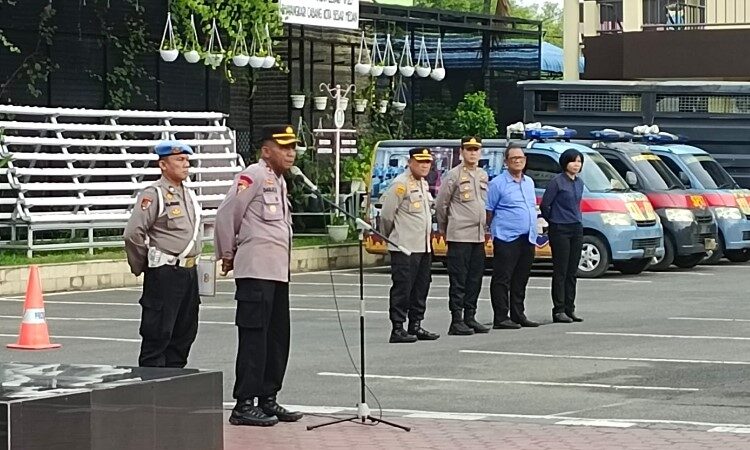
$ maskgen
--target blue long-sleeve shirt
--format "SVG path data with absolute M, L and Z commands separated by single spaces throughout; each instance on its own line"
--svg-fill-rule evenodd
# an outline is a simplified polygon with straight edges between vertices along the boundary
M 560 173 L 553 178 L 549 183 L 544 193 L 540 207 L 542 215 L 548 222 L 558 224 L 572 224 L 581 223 L 582 219 L 581 207 L 580 205 L 584 187 L 583 182 L 579 176 L 572 179 L 564 173 Z
M 487 195 L 486 210 L 493 213 L 491 227 L 492 237 L 505 242 L 511 242 L 528 233 L 529 243 L 536 244 L 537 234 L 536 220 L 537 222 L 536 201 L 534 183 L 532 179 L 524 175 L 520 181 L 514 179 L 508 171 L 504 171 L 490 182 Z

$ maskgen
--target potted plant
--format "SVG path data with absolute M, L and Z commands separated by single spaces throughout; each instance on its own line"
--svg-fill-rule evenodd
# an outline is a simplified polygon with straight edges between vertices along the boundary
M 262 67 L 266 69 L 274 67 L 276 63 L 276 59 L 274 55 L 273 56 L 272 42 L 269 30 L 269 26 L 266 22 L 265 27 L 265 38 L 267 49 L 267 53 L 265 57 L 263 62 Z
M 238 34 L 235 41 L 234 45 L 232 49 L 232 61 L 235 66 L 239 67 L 243 67 L 247 65 L 249 61 L 249 56 L 244 31 L 243 33 L 242 23 L 240 22 L 238 30 Z
M 435 59 L 434 66 L 430 75 L 431 78 L 437 81 L 441 81 L 445 78 L 446 72 L 444 67 L 441 40 L 439 37 L 437 41 L 437 46 Z
M 171 13 L 168 12 L 164 31 L 160 46 L 159 52 L 162 59 L 167 62 L 172 62 L 176 60 L 179 55 L 179 51 L 176 46 L 173 29 L 171 18 Z
M 399 63 L 399 71 L 403 77 L 410 77 L 415 73 L 415 69 L 410 46 L 409 35 L 407 34 L 404 40 L 404 47 L 403 47 Z
M 358 56 L 357 62 L 354 67 L 354 71 L 359 75 L 369 75 L 372 63 L 369 51 L 367 45 L 364 31 L 362 31 Z
M 314 106 L 316 110 L 321 111 L 325 110 L 327 106 L 328 96 L 324 95 L 314 96 Z
M 218 67 L 221 63 L 223 61 L 225 52 L 222 45 L 215 19 L 213 19 L 211 33 L 206 51 L 205 62 L 208 65 L 214 68 Z
M 290 97 L 291 103 L 293 108 L 297 109 L 301 109 L 304 107 L 306 96 L 304 92 L 294 92 L 296 93 L 290 95 Z
M 368 98 L 361 96 L 358 94 L 355 98 L 354 100 L 355 112 L 360 113 L 364 113 L 366 110 L 368 103 Z
M 386 41 L 386 47 L 383 58 L 383 74 L 389 77 L 395 75 L 398 69 L 397 63 L 395 57 L 394 51 L 392 45 L 391 38 L 390 34 L 387 34 Z
M 349 226 L 346 221 L 346 217 L 342 215 L 331 215 L 331 224 L 326 226 L 328 234 L 330 238 L 333 242 L 342 242 L 346 240 L 349 234 Z
M 256 51 L 251 51 L 251 54 L 249 58 L 249 63 L 250 67 L 257 69 L 262 68 L 265 60 L 266 53 L 265 49 L 261 49 Z M 253 41 L 252 48 L 255 49 L 255 41 Z
M 431 67 L 427 50 L 424 38 L 424 36 L 422 36 L 415 69 L 417 76 L 423 78 L 429 76 L 431 72 Z
M 380 50 L 377 38 L 377 32 L 373 36 L 371 57 L 370 76 L 377 77 L 383 74 L 384 66 L 384 60 Z
M 389 101 L 386 99 L 384 99 L 379 101 L 379 112 L 382 113 L 386 113 L 388 107 Z
M 340 97 L 337 102 L 336 109 L 344 110 L 345 111 L 348 107 L 349 102 L 349 98 L 347 97 Z
M 198 39 L 197 32 L 194 21 L 194 17 L 191 13 L 191 20 L 190 18 L 191 28 L 190 33 L 188 34 L 186 50 L 183 54 L 186 61 L 191 64 L 196 63 L 200 60 L 201 56 L 199 50 L 199 43 Z

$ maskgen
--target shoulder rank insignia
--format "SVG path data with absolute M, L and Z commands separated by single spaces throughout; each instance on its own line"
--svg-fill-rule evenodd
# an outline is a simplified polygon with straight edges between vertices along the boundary
M 245 175 L 241 175 L 239 178 L 237 187 L 237 191 L 238 193 L 243 191 L 249 187 L 253 182 L 251 178 L 249 176 Z
M 179 208 L 173 208 L 171 211 L 172 215 L 177 216 L 181 214 L 181 209 Z
M 142 210 L 147 210 L 150 206 L 152 203 L 152 199 L 148 197 L 143 197 L 140 205 Z
M 397 183 L 395 189 L 396 194 L 400 197 L 402 197 L 406 192 L 406 186 L 401 183 Z

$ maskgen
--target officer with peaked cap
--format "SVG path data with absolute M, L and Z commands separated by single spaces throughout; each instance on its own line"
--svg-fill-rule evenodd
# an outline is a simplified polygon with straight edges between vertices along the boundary
M 488 177 L 486 172 L 478 166 L 482 148 L 481 138 L 474 136 L 468 136 L 461 139 L 461 164 L 450 170 L 443 179 L 436 201 L 436 214 L 438 229 L 445 236 L 448 247 L 447 252 L 447 265 L 449 280 L 449 307 L 452 317 L 448 335 L 470 335 L 475 333 L 488 333 L 489 329 L 476 321 L 475 317 L 479 293 L 480 295 L 486 255 L 484 248 L 486 225 L 485 203 L 487 195 Z
M 292 222 L 287 187 L 283 174 L 294 164 L 297 140 L 293 127 L 289 125 L 263 127 L 260 162 L 249 166 L 238 175 L 217 212 L 215 230 L 215 248 L 217 257 L 221 259 L 224 274 L 234 269 L 237 307 L 235 320 L 239 339 L 233 395 L 237 402 L 228 421 L 234 425 L 272 426 L 280 421 L 293 422 L 303 417 L 301 413 L 288 410 L 277 403 L 276 396 L 282 385 L 288 360 L 290 340 L 289 294 L 290 249 L 292 238 Z
M 190 348 L 197 334 L 198 325 L 199 299 L 196 263 L 202 247 L 199 235 L 201 212 L 194 192 L 183 184 L 188 177 L 189 157 L 194 152 L 190 147 L 178 141 L 162 141 L 155 148 L 162 177 L 139 194 L 124 232 L 125 249 L 131 272 L 137 276 L 144 272 L 143 293 L 139 302 L 142 307 L 140 330 L 142 342 L 139 360 L 139 366 L 170 367 L 182 367 L 186 365 Z
M 389 313 L 393 328 L 389 339 L 389 343 L 407 343 L 419 340 L 438 340 L 439 335 L 425 330 L 421 325 L 426 309 L 426 302 L 431 281 L 431 255 L 432 207 L 433 199 L 425 178 L 431 167 L 433 160 L 432 152 L 426 148 L 414 148 L 409 151 L 410 156 L 408 169 L 394 179 L 392 184 L 383 196 L 380 220 L 383 233 L 400 246 L 411 252 L 408 256 L 395 247 L 390 246 L 392 282 Z M 408 330 L 404 329 L 403 324 L 408 317 L 409 321 Z

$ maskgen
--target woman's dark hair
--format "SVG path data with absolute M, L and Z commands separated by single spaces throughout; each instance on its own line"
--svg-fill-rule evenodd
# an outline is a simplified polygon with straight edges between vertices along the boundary
M 580 158 L 582 164 L 584 160 L 584 155 L 579 151 L 573 148 L 569 148 L 562 153 L 559 158 L 559 163 L 563 171 L 566 171 L 567 165 L 572 162 L 576 161 L 576 158 Z

